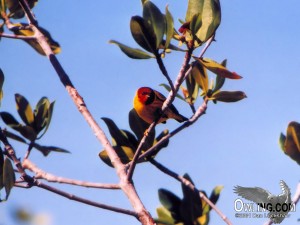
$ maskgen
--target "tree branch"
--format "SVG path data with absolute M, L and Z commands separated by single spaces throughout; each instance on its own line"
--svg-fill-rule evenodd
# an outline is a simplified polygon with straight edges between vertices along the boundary
M 137 213 L 133 211 L 120 208 L 96 202 L 82 198 L 66 192 L 60 190 L 45 184 L 37 180 L 35 180 L 34 185 L 38 187 L 49 191 L 64 197 L 75 201 L 89 205 L 99 208 L 108 210 L 113 211 L 119 213 L 126 214 L 138 218 L 138 214 Z
M 89 125 L 97 138 L 102 145 L 106 150 L 112 164 L 113 165 L 120 180 L 120 186 L 123 191 L 128 198 L 132 206 L 137 213 L 138 217 L 142 224 L 146 225 L 150 225 L 154 224 L 153 219 L 149 213 L 145 208 L 138 195 L 132 183 L 128 182 L 125 167 L 118 156 L 113 148 L 104 132 L 98 124 L 88 109 L 83 99 L 72 83 L 70 79 L 56 57 L 53 53 L 45 37 L 36 25 L 36 21 L 28 5 L 26 0 L 19 0 L 31 25 L 35 35 L 37 41 L 43 50 L 45 54 L 50 61 L 53 67 L 77 108 Z
M 0 33 L 0 37 L 15 39 L 28 40 L 33 40 L 36 38 L 34 37 L 20 35 L 8 34 L 4 33 Z
M 185 122 L 177 128 L 162 138 L 154 145 L 146 151 L 141 155 L 140 154 L 139 160 L 141 160 L 144 158 L 146 158 L 152 155 L 152 153 L 156 151 L 157 147 L 161 146 L 163 144 L 172 137 L 178 133 L 182 130 L 188 127 L 197 121 L 201 116 L 205 114 L 207 109 L 208 99 L 204 99 L 204 101 L 201 106 L 197 109 L 195 113 L 189 120 Z
M 120 189 L 120 186 L 117 184 L 106 184 L 90 182 L 83 181 L 66 178 L 57 176 L 54 175 L 46 172 L 39 168 L 28 159 L 24 159 L 22 164 L 23 168 L 31 171 L 35 173 L 35 178 L 38 179 L 43 179 L 49 182 L 62 183 L 67 184 L 80 186 L 90 188 L 110 189 Z
M 150 162 L 157 168 L 164 173 L 172 177 L 188 187 L 193 191 L 197 191 L 199 194 L 200 198 L 202 198 L 207 204 L 211 206 L 211 208 L 215 210 L 218 215 L 223 219 L 226 224 L 231 225 L 232 225 L 231 221 L 219 210 L 215 204 L 214 204 L 201 192 L 188 180 L 174 172 L 164 166 L 153 159 L 151 159 Z

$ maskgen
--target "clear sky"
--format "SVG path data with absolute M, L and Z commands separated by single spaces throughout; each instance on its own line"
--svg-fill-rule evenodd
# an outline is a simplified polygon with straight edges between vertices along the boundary
M 234 201 L 237 197 L 232 190 L 235 185 L 264 187 L 274 194 L 280 193 L 279 180 L 283 179 L 289 185 L 293 195 L 299 179 L 299 166 L 281 152 L 278 143 L 280 132 L 285 132 L 288 123 L 293 120 L 300 121 L 300 97 L 299 93 L 300 77 L 299 14 L 300 2 L 296 0 L 277 1 L 267 0 L 240 1 L 236 0 L 221 0 L 222 12 L 222 21 L 216 35 L 216 40 L 204 56 L 220 61 L 228 59 L 227 67 L 243 76 L 242 80 L 225 82 L 224 90 L 243 90 L 249 98 L 233 104 L 219 103 L 215 105 L 210 103 L 206 114 L 194 125 L 172 138 L 168 148 L 164 150 L 158 155 L 157 160 L 180 174 L 189 173 L 197 187 L 209 193 L 217 185 L 225 185 L 217 205 L 235 224 L 262 224 L 266 219 L 235 219 Z M 132 106 L 132 101 L 136 88 L 143 86 L 149 86 L 167 94 L 159 84 L 166 83 L 154 60 L 137 61 L 128 58 L 115 46 L 107 43 L 112 38 L 130 46 L 137 47 L 130 33 L 129 22 L 132 15 L 141 15 L 142 11 L 140 1 L 89 1 L 53 0 L 51 1 L 40 1 L 34 10 L 40 25 L 50 31 L 54 39 L 60 43 L 63 51 L 57 56 L 101 126 L 107 131 L 101 117 L 108 117 L 114 120 L 120 128 L 129 129 L 128 120 L 128 113 Z M 0 65 L 6 76 L 4 88 L 5 96 L 1 106 L 1 111 L 9 111 L 17 117 L 14 100 L 14 93 L 21 93 L 34 105 L 43 95 L 56 102 L 52 124 L 40 144 L 55 145 L 71 150 L 71 154 L 52 153 L 46 158 L 36 151 L 32 152 L 32 161 L 45 171 L 65 177 L 96 182 L 117 182 L 117 178 L 113 169 L 106 166 L 97 156 L 102 148 L 67 94 L 47 59 L 39 55 L 22 41 L 3 38 L 0 43 Z M 48 213 L 51 217 L 51 225 L 71 224 L 75 225 L 122 224 L 139 224 L 135 219 L 77 203 L 37 188 L 27 190 L 14 188 L 8 202 L 0 204 L 0 225 L 15 225 L 10 218 L 10 211 L 15 207 L 27 207 L 34 213 Z M 152 215 L 156 216 L 155 209 L 160 205 L 157 194 L 158 188 L 166 188 L 182 197 L 180 184 L 158 171 L 151 165 L 144 164 L 138 166 L 134 175 L 135 184 L 142 200 Z M 123 207 L 130 208 L 128 201 L 120 191 L 109 191 L 95 190 L 56 184 L 50 184 L 68 192 L 97 201 Z M 184 19 L 187 1 L 171 1 L 153 1 L 163 12 L 167 3 L 179 28 L 178 18 Z M 172 79 L 175 79 L 183 57 L 182 53 L 175 53 L 165 58 L 166 66 Z M 177 99 L 174 104 L 184 116 L 191 116 L 191 111 L 188 106 Z M 158 125 L 157 130 L 174 129 L 179 125 L 176 121 L 170 121 L 165 125 Z M 296 224 L 300 216 L 297 211 L 281 224 Z M 211 224 L 224 224 L 214 211 L 211 211 Z M 26 147 L 13 142 L 19 156 L 23 157 Z

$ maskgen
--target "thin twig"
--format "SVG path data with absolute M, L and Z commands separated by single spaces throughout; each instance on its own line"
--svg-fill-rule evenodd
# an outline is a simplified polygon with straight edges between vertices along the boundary
M 175 92 L 174 86 L 172 81 L 166 69 L 161 57 L 160 56 L 159 54 L 157 57 L 156 55 L 156 59 L 160 69 L 162 73 L 166 78 L 172 91 Z
M 199 194 L 200 198 L 202 198 L 205 202 L 211 206 L 211 208 L 215 210 L 218 215 L 223 219 L 226 224 L 231 225 L 232 225 L 231 221 L 218 209 L 216 205 L 211 202 L 204 194 L 205 193 L 200 192 L 190 181 L 179 175 L 173 171 L 172 171 L 155 160 L 151 158 L 150 162 L 157 168 L 164 173 L 172 177 L 188 187 L 193 191 L 197 191 Z
M 203 115 L 204 115 L 207 109 L 208 99 L 205 99 L 201 106 L 199 107 L 198 108 L 195 113 L 189 120 L 185 122 L 177 128 L 162 138 L 154 145 L 142 154 L 139 158 L 139 160 L 143 160 L 143 159 L 148 157 L 148 156 L 152 155 L 152 153 L 156 151 L 157 148 L 163 144 L 172 137 L 178 133 L 182 130 L 188 127 L 194 123 Z
M 15 39 L 28 40 L 34 40 L 35 38 L 36 37 L 26 36 L 20 35 L 8 34 L 4 33 L 0 33 L 0 37 Z
M 28 148 L 24 157 L 24 160 L 28 159 L 31 151 L 35 143 L 35 141 L 31 141 L 28 146 Z
M 24 159 L 22 164 L 23 168 L 31 171 L 35 173 L 35 178 L 38 179 L 43 179 L 48 181 L 49 182 L 62 183 L 67 184 L 74 185 L 91 188 L 111 189 L 120 189 L 120 186 L 117 184 L 108 184 L 89 182 L 83 181 L 66 178 L 57 176 L 54 175 L 46 172 L 39 168 L 28 159 Z
M 69 199 L 72 200 L 99 208 L 108 210 L 124 214 L 136 217 L 137 218 L 138 218 L 138 214 L 136 212 L 129 210 L 100 203 L 85 199 L 66 192 L 60 190 L 51 186 L 44 184 L 41 182 L 37 180 L 35 180 L 34 185 L 38 187 L 49 191 L 64 197 Z

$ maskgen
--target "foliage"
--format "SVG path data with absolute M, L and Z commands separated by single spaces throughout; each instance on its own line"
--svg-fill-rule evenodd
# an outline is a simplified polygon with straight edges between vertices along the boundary
M 173 193 L 165 189 L 159 189 L 158 191 L 159 199 L 162 205 L 161 207 L 157 208 L 158 217 L 156 220 L 157 224 L 163 225 L 182 224 L 187 225 L 191 224 L 200 225 L 204 225 L 208 224 L 209 220 L 209 213 L 211 209 L 207 202 L 200 198 L 199 192 L 188 187 L 184 184 L 182 184 L 183 199 L 181 199 Z M 209 198 L 211 202 L 215 204 L 219 200 L 220 193 L 223 187 L 221 186 L 216 186 L 212 192 Z M 191 179 L 187 173 L 183 176 L 193 184 Z M 199 191 L 202 192 L 207 197 L 206 193 L 203 191 Z

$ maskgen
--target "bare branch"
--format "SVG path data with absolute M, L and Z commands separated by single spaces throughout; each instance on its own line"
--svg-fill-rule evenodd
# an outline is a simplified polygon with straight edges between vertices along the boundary
M 138 214 L 137 213 L 133 211 L 120 208 L 96 202 L 82 198 L 66 192 L 60 190 L 45 184 L 37 180 L 35 180 L 34 185 L 38 187 L 49 191 L 64 197 L 69 199 L 99 208 L 108 210 L 136 217 L 137 218 L 138 218 Z
M 36 37 L 26 36 L 20 35 L 8 34 L 4 33 L 0 33 L 0 37 L 15 39 L 28 40 L 34 40 L 35 38 Z
M 160 56 L 156 56 L 156 59 L 160 69 L 162 73 L 166 78 L 169 84 L 172 91 L 175 92 L 174 86 L 172 81 L 166 69 L 161 57 Z
M 154 152 L 156 151 L 157 147 L 161 146 L 163 144 L 172 137 L 178 133 L 182 130 L 188 127 L 197 121 L 201 116 L 205 114 L 207 108 L 208 100 L 209 99 L 205 99 L 201 106 L 197 109 L 195 113 L 189 120 L 185 122 L 177 128 L 165 136 L 161 139 L 154 145 L 142 154 L 139 158 L 139 160 L 141 160 L 149 156 Z
M 120 186 L 117 184 L 106 184 L 98 183 L 88 182 L 77 180 L 61 177 L 48 173 L 39 168 L 28 159 L 24 159 L 22 164 L 23 168 L 31 171 L 35 173 L 35 178 L 38 179 L 43 179 L 48 181 L 49 182 L 63 183 L 66 184 L 75 185 L 90 188 L 111 189 L 120 189 Z
M 151 159 L 150 162 L 156 167 L 164 173 L 172 177 L 188 187 L 193 191 L 195 191 L 199 192 L 199 196 L 216 211 L 216 213 L 223 219 L 226 224 L 231 225 L 232 225 L 231 221 L 219 210 L 215 204 L 214 204 L 201 192 L 188 180 L 174 172 L 164 166 L 153 159 Z

